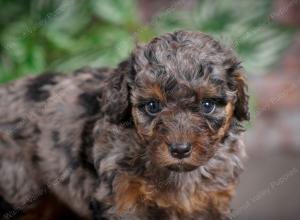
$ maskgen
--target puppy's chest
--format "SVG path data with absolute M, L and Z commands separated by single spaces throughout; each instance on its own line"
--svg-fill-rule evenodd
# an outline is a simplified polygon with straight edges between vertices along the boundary
M 115 196 L 114 200 L 118 214 L 122 216 L 125 213 L 140 213 L 143 215 L 146 211 L 150 215 L 154 215 L 158 213 L 161 215 L 166 215 L 166 219 L 181 219 L 200 214 L 210 209 L 212 205 L 217 209 L 225 209 L 229 199 L 227 194 L 209 193 L 199 190 L 168 189 L 163 191 L 158 189 L 153 185 L 140 178 L 124 175 L 117 178 L 115 184 Z M 217 197 L 219 197 L 218 204 L 213 204 Z

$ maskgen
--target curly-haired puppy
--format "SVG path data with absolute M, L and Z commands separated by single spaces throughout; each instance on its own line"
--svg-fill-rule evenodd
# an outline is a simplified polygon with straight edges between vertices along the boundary
M 230 215 L 230 204 L 242 167 L 240 160 L 243 154 L 243 146 L 240 136 L 243 130 L 241 124 L 242 120 L 248 120 L 248 97 L 242 68 L 239 61 L 231 49 L 226 48 L 206 34 L 195 32 L 178 31 L 154 38 L 150 43 L 136 48 L 131 57 L 114 69 L 99 69 L 83 68 L 69 75 L 47 74 L 28 78 L 0 87 L 0 214 L 5 218 L 10 218 L 38 202 L 40 196 L 50 193 L 80 215 L 86 218 L 118 220 L 201 220 L 224 219 Z

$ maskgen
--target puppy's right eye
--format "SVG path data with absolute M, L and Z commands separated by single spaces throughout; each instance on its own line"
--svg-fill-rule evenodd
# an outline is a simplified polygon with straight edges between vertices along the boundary
M 215 109 L 216 105 L 214 101 L 210 100 L 203 100 L 201 103 L 201 109 L 203 113 L 208 114 L 212 113 Z
M 162 110 L 161 105 L 159 101 L 154 100 L 152 101 L 147 102 L 144 106 L 144 108 L 147 114 L 151 115 L 149 116 L 154 116 Z

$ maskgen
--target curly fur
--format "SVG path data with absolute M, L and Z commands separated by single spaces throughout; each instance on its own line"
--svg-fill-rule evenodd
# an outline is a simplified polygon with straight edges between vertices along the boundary
M 25 209 L 39 200 L 31 198 L 34 193 L 45 189 L 67 205 L 79 215 L 86 218 L 119 220 L 148 220 L 153 219 L 177 220 L 181 219 L 196 220 L 224 219 L 230 215 L 230 202 L 242 169 L 241 158 L 245 152 L 240 136 L 243 130 L 240 122 L 249 119 L 247 89 L 242 68 L 239 61 L 232 51 L 207 35 L 197 32 L 178 31 L 174 33 L 165 34 L 152 40 L 149 44 L 138 46 L 129 58 L 114 69 L 104 68 L 100 69 L 84 68 L 67 75 L 49 73 L 36 77 L 31 77 L 0 87 L 0 199 L 1 215 L 5 216 L 9 210 L 3 211 L 1 206 Z M 192 152 L 190 156 L 181 160 L 171 157 L 167 144 L 187 142 L 192 143 Z M 146 114 L 143 103 L 149 100 L 158 100 L 163 107 L 162 111 L 154 117 Z M 217 105 L 213 114 L 204 114 L 199 107 L 201 101 L 208 98 L 215 98 Z

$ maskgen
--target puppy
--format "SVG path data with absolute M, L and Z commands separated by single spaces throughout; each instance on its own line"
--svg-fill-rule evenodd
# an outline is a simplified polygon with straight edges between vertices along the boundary
M 28 78 L 0 87 L 0 201 L 11 209 L 2 209 L 0 214 L 4 217 L 13 217 L 11 210 L 25 210 L 39 201 L 39 194 L 51 193 L 82 217 L 105 220 L 212 220 L 225 219 L 230 216 L 230 201 L 233 195 L 242 169 L 241 158 L 244 154 L 244 148 L 240 136 L 243 131 L 241 122 L 249 119 L 247 87 L 240 62 L 231 49 L 225 47 L 209 36 L 198 32 L 179 31 L 154 38 L 149 44 L 138 46 L 129 58 L 114 69 L 103 68 L 99 69 L 84 68 L 67 75 L 50 73 Z

